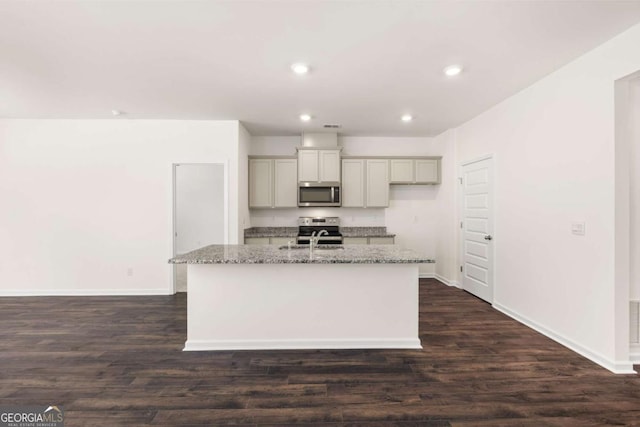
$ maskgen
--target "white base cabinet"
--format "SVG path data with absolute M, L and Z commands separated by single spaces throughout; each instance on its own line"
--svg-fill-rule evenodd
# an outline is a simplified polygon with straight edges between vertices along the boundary
M 394 245 L 394 237 L 344 237 L 343 241 L 345 245 L 365 245 L 369 244 L 376 245 L 385 244 L 389 244 Z
M 187 294 L 187 338 L 184 351 L 302 349 L 334 349 L 399 348 L 420 349 L 418 295 L 419 264 L 308 264 L 188 264 L 189 290 Z
M 346 245 L 367 245 L 368 243 L 368 238 L 366 237 L 344 237 L 342 242 Z
M 393 245 L 394 243 L 394 237 L 369 237 L 369 244 L 376 245 L 385 244 L 389 244 Z
M 270 238 L 268 237 L 253 237 L 249 238 L 245 237 L 244 242 L 247 245 L 269 245 L 270 243 Z
M 245 237 L 244 242 L 247 245 L 287 245 L 290 241 L 292 244 L 296 244 L 297 237 Z

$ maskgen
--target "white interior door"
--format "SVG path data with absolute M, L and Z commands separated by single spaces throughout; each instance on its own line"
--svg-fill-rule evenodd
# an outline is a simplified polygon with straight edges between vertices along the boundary
M 227 229 L 225 183 L 225 163 L 212 163 L 210 164 L 178 164 L 174 166 L 174 226 L 174 255 L 188 252 L 201 247 L 213 244 L 224 244 L 227 240 L 226 233 Z M 177 265 L 175 269 L 174 283 L 176 291 L 187 291 L 186 265 Z
M 494 276 L 493 255 L 494 238 L 493 233 L 492 191 L 493 177 L 493 158 L 485 159 L 462 165 L 462 267 L 462 288 L 488 302 L 493 303 L 493 281 Z

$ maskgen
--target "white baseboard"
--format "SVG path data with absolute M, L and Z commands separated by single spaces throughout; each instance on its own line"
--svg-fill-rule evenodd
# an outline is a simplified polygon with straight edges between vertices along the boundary
M 542 334 L 577 353 L 597 364 L 616 374 L 638 374 L 633 368 L 631 361 L 613 361 L 597 353 L 590 350 L 560 334 L 553 331 L 522 315 L 507 308 L 498 303 L 494 302 L 493 307 L 499 311 Z
M 446 285 L 452 287 L 461 288 L 461 287 L 457 281 L 448 279 L 443 276 L 436 274 L 435 274 L 434 278 Z
M 436 273 L 420 273 L 419 276 L 420 279 L 435 279 L 448 286 L 459 288 L 461 289 L 461 287 L 457 281 L 447 279 L 447 278 Z
M 630 361 L 637 364 L 640 364 L 640 343 L 634 343 L 630 345 Z
M 187 340 L 185 343 L 184 351 L 240 350 L 281 350 L 304 349 L 422 349 L 419 338 L 413 339 L 369 339 L 329 340 L 325 339 L 295 340 Z
M 44 296 L 131 296 L 154 295 L 171 295 L 174 293 L 165 288 L 166 289 L 53 289 L 31 290 L 0 290 L 0 297 Z

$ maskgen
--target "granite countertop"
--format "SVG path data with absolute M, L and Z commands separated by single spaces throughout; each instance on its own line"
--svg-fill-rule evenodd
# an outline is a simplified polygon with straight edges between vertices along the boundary
M 244 230 L 244 238 L 261 237 L 296 237 L 298 234 L 298 227 L 253 227 Z M 395 237 L 395 234 L 387 233 L 386 227 L 340 227 L 340 231 L 344 237 Z
M 386 227 L 341 227 L 340 231 L 343 235 L 343 237 L 394 237 L 397 235 L 388 233 Z
M 298 234 L 298 227 L 253 227 L 244 230 L 244 238 L 261 237 L 296 237 Z
M 435 263 L 435 260 L 431 259 L 416 251 L 402 248 L 396 245 L 349 245 L 343 246 L 339 249 L 325 249 L 328 247 L 320 244 L 314 252 L 314 256 L 310 257 L 308 246 L 293 245 L 291 250 L 285 248 L 280 250 L 278 245 L 210 245 L 176 257 L 169 260 L 169 263 L 178 264 L 293 264 L 303 263 L 324 264 L 388 264 L 423 263 Z

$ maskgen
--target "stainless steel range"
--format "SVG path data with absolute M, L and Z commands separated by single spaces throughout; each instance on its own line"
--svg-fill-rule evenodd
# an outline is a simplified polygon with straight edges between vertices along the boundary
M 343 237 L 339 230 L 340 220 L 338 217 L 300 217 L 298 220 L 298 226 L 299 230 L 297 238 L 297 244 L 308 244 L 312 235 L 320 236 L 317 243 L 319 244 L 330 245 L 335 244 L 339 245 L 343 243 Z

